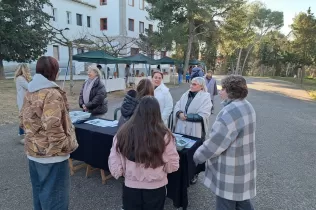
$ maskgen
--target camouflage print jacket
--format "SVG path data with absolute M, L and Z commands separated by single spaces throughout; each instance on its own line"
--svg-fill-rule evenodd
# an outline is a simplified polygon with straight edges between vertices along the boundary
M 71 153 L 78 147 L 74 127 L 69 116 L 69 110 L 66 95 L 67 94 L 57 86 L 48 87 L 44 85 L 43 90 L 36 87 L 37 89 L 32 88 L 32 81 L 29 85 L 29 90 L 26 94 L 20 116 L 21 127 L 26 131 L 25 140 L 25 150 L 27 155 L 37 158 L 41 158 L 59 156 L 65 156 Z M 34 86 L 39 84 L 33 84 Z

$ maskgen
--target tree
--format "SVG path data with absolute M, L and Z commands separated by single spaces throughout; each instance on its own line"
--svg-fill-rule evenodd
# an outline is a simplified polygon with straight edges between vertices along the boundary
M 252 42 L 249 47 L 241 70 L 243 72 L 245 66 L 247 61 L 248 57 L 256 43 L 258 42 L 260 43 L 263 37 L 269 32 L 275 30 L 279 30 L 284 24 L 283 12 L 277 11 L 270 11 L 272 10 L 266 8 L 261 2 L 257 2 L 250 4 L 249 11 L 249 17 L 251 21 L 252 19 L 251 25 L 258 35 L 257 39 Z
M 212 0 L 195 1 L 189 0 L 162 0 L 158 1 L 154 0 L 148 0 L 152 7 L 147 8 L 151 19 L 160 21 L 158 27 L 162 32 L 170 30 L 173 28 L 183 24 L 187 27 L 188 31 L 186 34 L 180 34 L 183 36 L 187 36 L 187 45 L 184 68 L 187 69 L 191 53 L 192 45 L 196 36 L 207 33 L 207 30 L 199 33 L 197 31 L 202 27 L 214 20 L 218 17 L 222 17 L 231 9 L 244 2 L 241 0 L 228 0 L 224 1 Z M 196 24 L 198 22 L 201 24 Z
M 44 26 L 49 23 L 50 17 L 47 13 L 43 12 L 44 5 L 49 4 L 49 0 L 26 0 L 17 2 L 10 0 L 1 0 L 0 3 L 0 79 L 5 79 L 3 61 L 31 62 L 46 52 L 46 48 L 50 40 L 50 36 L 51 30 Z
M 135 44 L 137 39 L 135 38 L 131 38 L 123 36 L 119 36 L 113 37 L 108 36 L 104 33 L 103 32 L 101 36 L 90 34 L 90 38 L 88 39 L 90 43 L 89 48 L 93 50 L 103 50 L 109 54 L 115 57 L 120 57 L 129 55 L 131 47 Z M 117 77 L 118 76 L 119 78 L 118 64 L 116 64 Z

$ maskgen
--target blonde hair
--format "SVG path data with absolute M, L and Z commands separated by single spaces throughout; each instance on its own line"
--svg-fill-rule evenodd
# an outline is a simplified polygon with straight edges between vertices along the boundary
M 88 71 L 91 70 L 95 72 L 100 79 L 101 79 L 102 73 L 101 75 L 101 71 L 97 68 L 97 66 L 92 65 L 88 67 Z
M 22 76 L 29 82 L 32 80 L 30 70 L 27 64 L 23 63 L 24 64 L 19 64 L 15 72 L 14 80 L 16 80 L 17 77 Z
M 208 91 L 205 80 L 203 77 L 196 77 L 192 79 L 192 82 L 196 82 L 197 84 L 201 85 L 203 91 L 207 92 Z

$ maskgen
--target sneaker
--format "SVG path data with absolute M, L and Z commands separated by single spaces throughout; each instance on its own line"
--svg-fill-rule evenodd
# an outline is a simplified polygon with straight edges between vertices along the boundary
M 192 179 L 190 182 L 191 185 L 193 185 L 197 183 L 198 178 L 198 174 L 196 174 Z
M 20 144 L 24 145 L 25 143 L 25 139 L 21 139 L 20 142 Z

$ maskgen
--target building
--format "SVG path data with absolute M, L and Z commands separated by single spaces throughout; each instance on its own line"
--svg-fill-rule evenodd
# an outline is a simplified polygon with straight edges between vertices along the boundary
M 139 53 L 138 45 L 130 41 L 139 38 L 139 34 L 144 33 L 146 29 L 153 30 L 157 30 L 157 22 L 147 20 L 148 15 L 146 8 L 149 4 L 144 0 L 51 0 L 52 6 L 45 6 L 44 11 L 51 15 L 51 25 L 62 32 L 65 37 L 71 41 L 87 38 L 93 39 L 97 42 L 98 39 L 94 37 L 107 37 L 113 46 L 121 45 L 127 45 L 120 52 L 121 56 L 127 56 Z M 63 73 L 67 68 L 69 57 L 68 47 L 58 43 L 52 43 L 47 46 L 47 51 L 45 55 L 55 57 L 59 62 Z M 74 61 L 75 74 L 78 74 L 84 71 L 86 64 Z M 73 48 L 73 55 L 87 51 L 85 44 Z M 124 77 L 124 71 L 125 65 L 119 65 L 119 75 Z M 155 52 L 156 59 L 167 54 L 164 52 Z M 145 68 L 143 64 L 134 66 L 143 72 Z M 108 65 L 113 73 L 115 65 Z M 4 63 L 7 65 L 16 65 L 16 63 Z M 102 42 L 107 43 L 106 38 L 104 38 Z M 30 67 L 34 70 L 34 62 Z M 98 44 L 102 44 L 100 40 Z
M 152 30 L 156 30 L 157 22 L 149 21 L 147 18 L 148 14 L 146 10 L 148 3 L 144 0 L 51 0 L 53 7 L 45 7 L 45 11 L 52 16 L 52 25 L 56 28 L 62 30 L 64 28 L 63 33 L 68 39 L 73 40 L 82 39 L 86 37 L 93 39 L 100 44 L 109 44 L 113 47 L 120 46 L 121 50 L 119 52 L 121 56 L 126 56 L 136 54 L 139 52 L 138 46 L 135 44 L 134 40 L 139 38 L 139 34 L 144 33 L 146 29 Z M 60 62 L 61 66 L 67 66 L 68 60 L 69 59 L 67 46 L 63 46 L 57 43 L 53 43 L 48 46 L 46 55 L 54 56 Z M 75 66 L 76 74 L 84 71 L 85 67 L 84 63 L 74 62 Z M 83 43 L 82 47 L 73 48 L 73 54 L 77 54 L 86 51 Z M 120 75 L 124 75 L 124 65 L 119 65 Z M 144 65 L 136 65 L 135 67 L 139 69 L 144 69 Z M 109 65 L 112 73 L 114 71 L 115 65 Z M 160 58 L 159 52 L 154 58 Z M 102 41 L 95 37 L 103 37 Z

